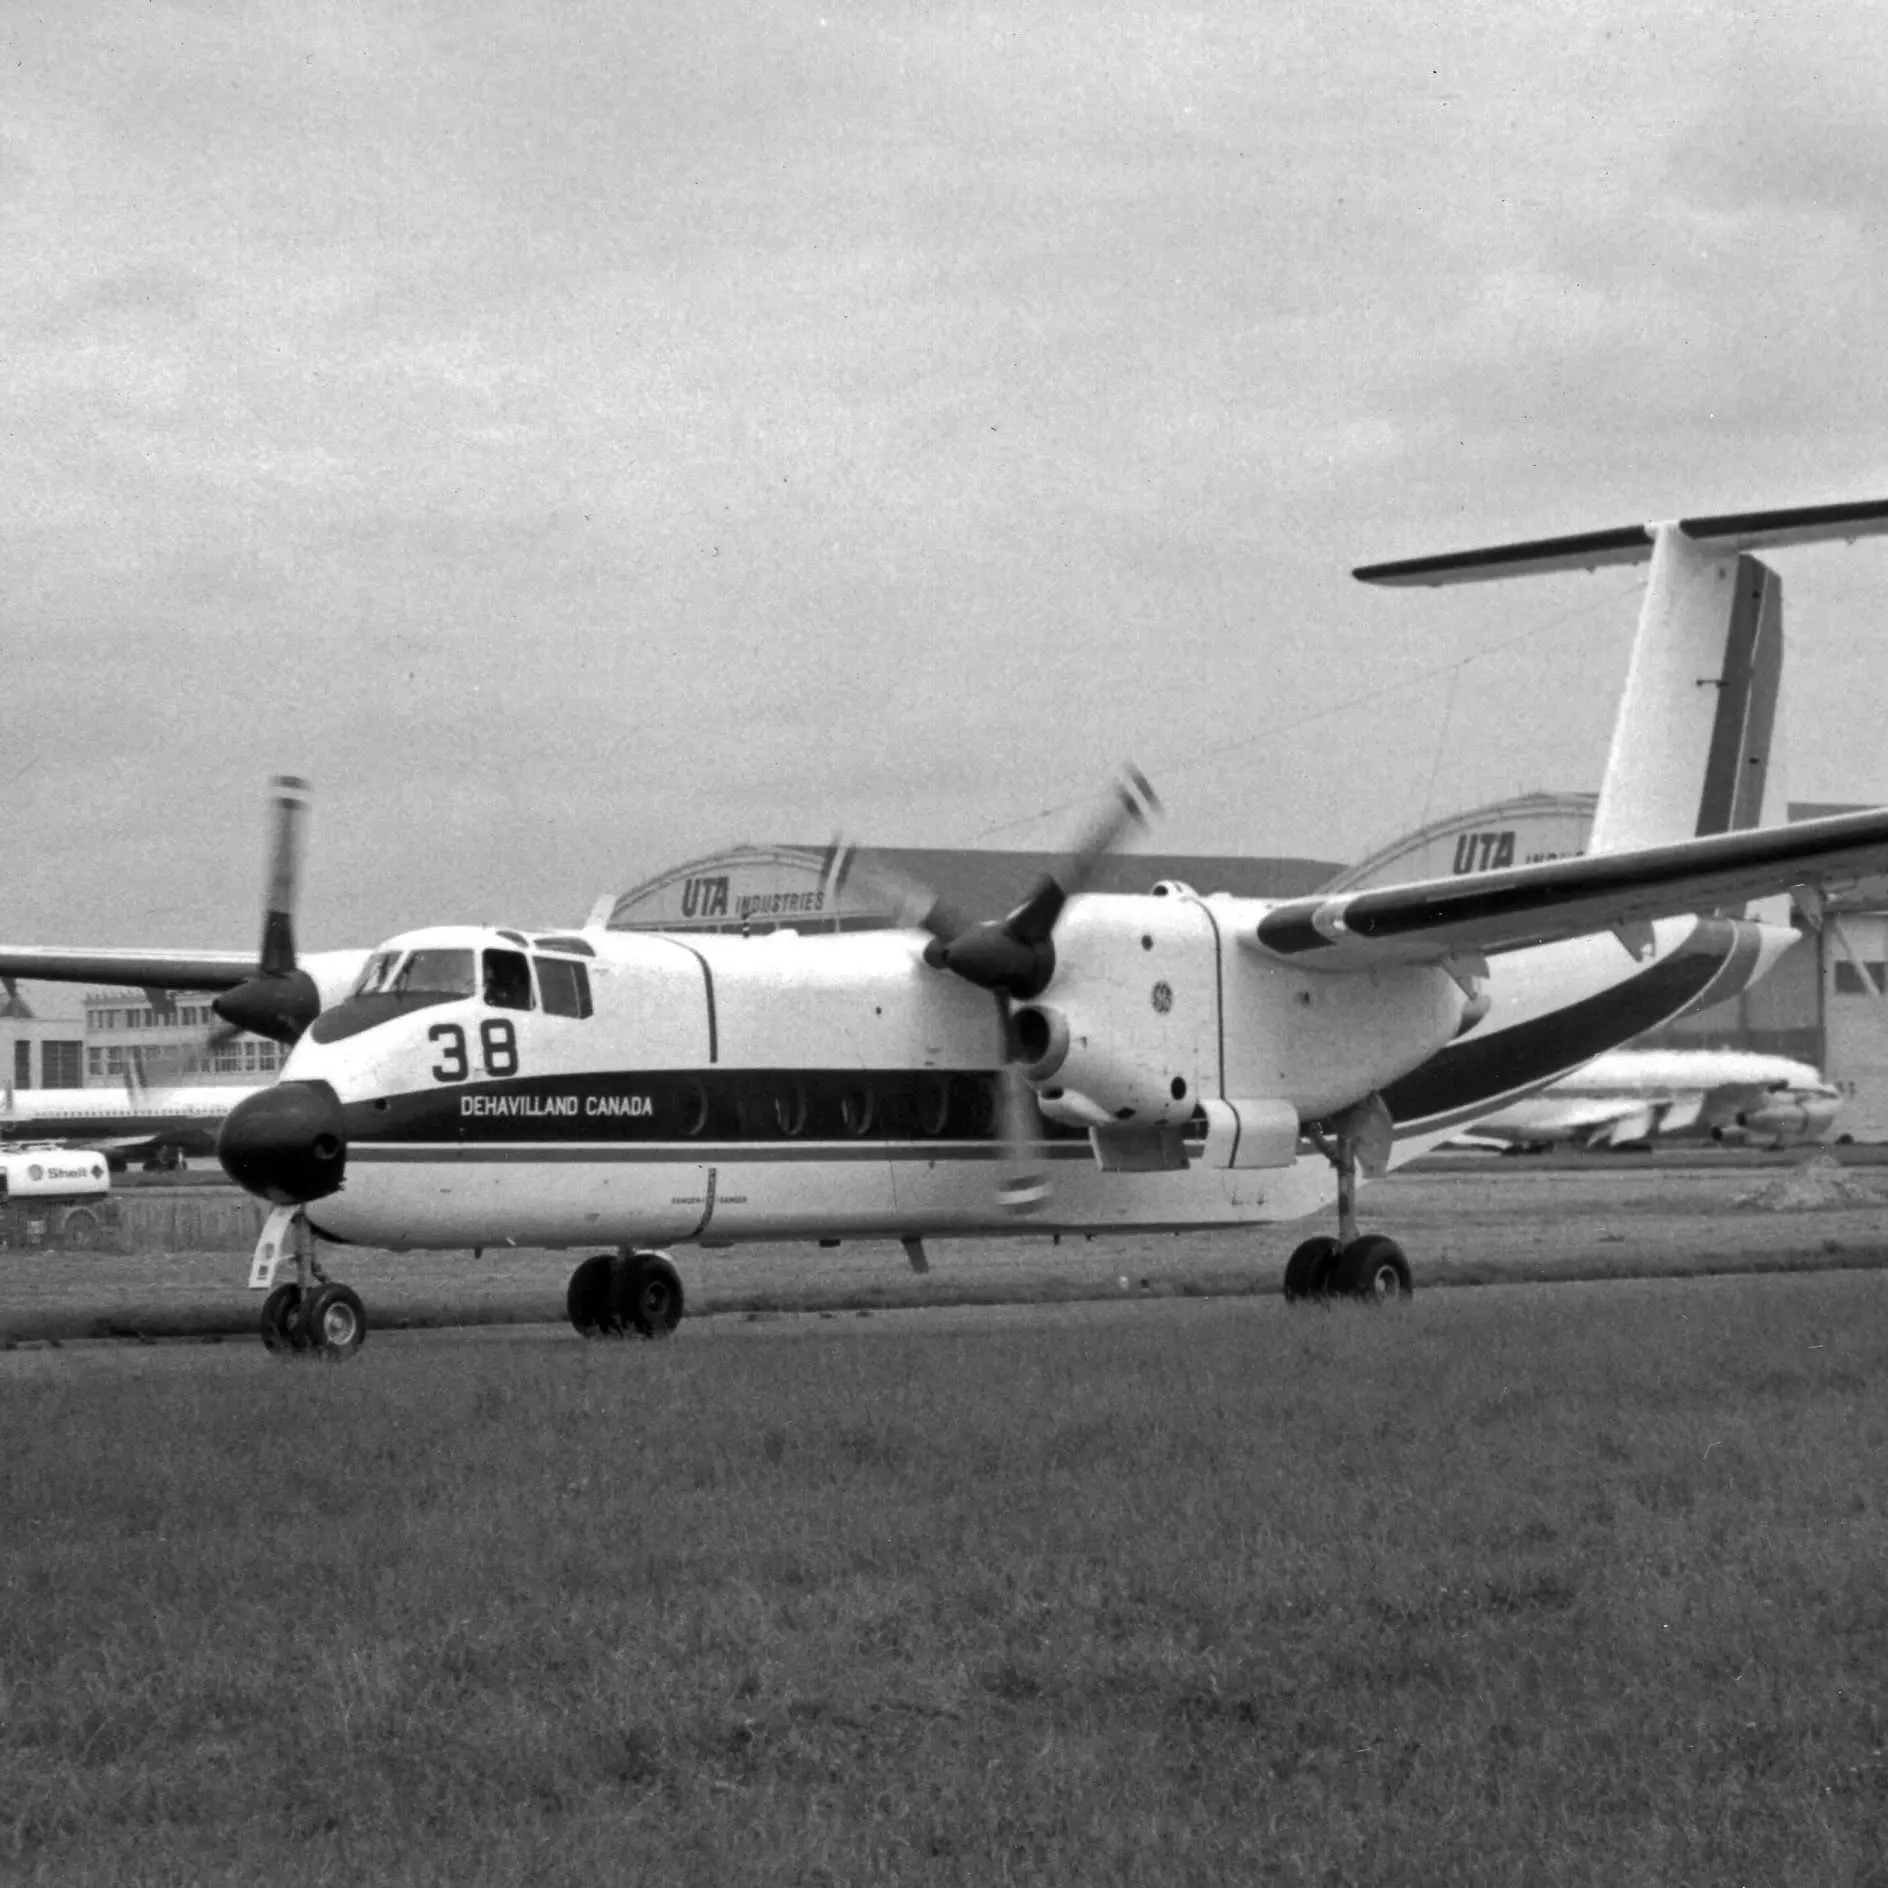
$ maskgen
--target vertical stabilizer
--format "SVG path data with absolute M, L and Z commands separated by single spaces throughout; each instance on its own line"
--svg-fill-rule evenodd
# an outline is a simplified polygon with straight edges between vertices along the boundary
M 1756 826 L 1764 820 L 1783 659 L 1782 588 L 1778 574 L 1750 554 L 1726 554 L 1693 542 L 1675 525 L 1655 526 L 1652 564 L 1588 849 L 1591 853 L 1613 852 Z M 1782 823 L 1784 809 L 1770 805 L 1771 823 Z
M 1434 587 L 1650 562 L 1651 569 L 1588 850 L 1603 854 L 1788 821 L 1773 739 L 1777 732 L 1784 648 L 1781 581 L 1754 553 L 1888 534 L 1888 500 L 1876 499 L 1794 508 L 1710 515 L 1500 545 L 1360 567 L 1353 574 L 1369 584 Z

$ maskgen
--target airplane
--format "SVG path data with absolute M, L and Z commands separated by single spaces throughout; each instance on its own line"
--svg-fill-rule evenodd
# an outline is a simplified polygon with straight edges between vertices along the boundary
M 1457 1137 L 1464 1142 L 1495 1145 L 1512 1154 L 1571 1144 L 1594 1148 L 1645 1146 L 1656 1137 L 1780 1147 L 1818 1142 L 1829 1137 L 1841 1106 L 1841 1093 L 1807 1062 L 1737 1049 L 1621 1049 L 1604 1054 L 1535 1095 L 1514 1102 Z
M 249 1271 L 269 1350 L 347 1357 L 368 1330 L 360 1296 L 325 1273 L 316 1242 L 404 1251 L 509 1245 L 589 1250 L 569 1277 L 565 1309 L 585 1336 L 667 1336 L 686 1304 L 673 1248 L 815 1238 L 897 1238 L 921 1271 L 927 1238 L 1245 1228 L 1336 1206 L 1336 1231 L 1302 1240 L 1284 1268 L 1288 1300 L 1405 1298 L 1412 1271 L 1394 1239 L 1358 1229 L 1357 1187 L 1604 1051 L 1747 986 L 1796 941 L 1773 907 L 1788 892 L 1808 909 L 1888 864 L 1888 809 L 1769 829 L 1759 826 L 1782 656 L 1780 584 L 1753 552 L 1888 531 L 1888 500 L 1635 526 L 1359 568 L 1364 582 L 1437 584 L 1650 561 L 1647 586 L 1587 856 L 1371 890 L 1279 900 L 1232 897 L 1167 881 L 1145 895 L 1084 895 L 1094 865 L 1153 801 L 1133 773 L 1082 841 L 1007 917 L 970 920 L 914 888 L 904 929 L 744 938 L 439 925 L 394 936 L 368 955 L 351 990 L 308 1011 L 292 941 L 293 872 L 273 876 L 265 931 L 275 956 L 244 983 L 243 1026 L 294 1043 L 276 1081 L 232 1109 L 218 1143 L 224 1170 L 271 1207 Z
M 254 1091 L 254 1085 L 140 1086 L 129 1083 L 122 1087 L 31 1090 L 8 1087 L 0 1097 L 0 1146 L 20 1140 L 56 1139 L 71 1146 L 99 1152 L 118 1168 L 135 1158 L 152 1167 L 175 1168 L 187 1157 L 213 1155 L 221 1125 L 231 1108 Z

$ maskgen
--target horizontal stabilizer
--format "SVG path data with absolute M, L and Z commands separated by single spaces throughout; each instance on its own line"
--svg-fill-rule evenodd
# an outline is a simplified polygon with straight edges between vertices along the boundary
M 1357 567 L 1353 574 L 1359 581 L 1388 586 L 1439 586 L 1648 562 L 1652 555 L 1659 526 L 1644 524 Z M 1696 546 L 1726 555 L 1888 533 L 1888 499 L 1685 518 L 1675 521 L 1675 529 Z

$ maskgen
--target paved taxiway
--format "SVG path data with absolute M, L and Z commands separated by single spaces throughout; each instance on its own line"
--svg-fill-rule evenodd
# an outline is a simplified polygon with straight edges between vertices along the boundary
M 1731 1157 L 1542 1163 L 1475 1156 L 1396 1176 L 1364 1192 L 1366 1227 L 1392 1232 L 1408 1248 L 1419 1291 L 1460 1283 L 1888 1265 L 1888 1173 L 1864 1166 L 1848 1174 L 1867 1197 L 1828 1207 L 1770 1212 L 1750 1200 L 1788 1175 L 1775 1165 Z M 1273 1292 L 1292 1244 L 1324 1227 L 1316 1220 L 1229 1233 L 1052 1241 L 1042 1236 L 932 1243 L 930 1274 L 914 1277 L 895 1244 L 869 1241 L 832 1250 L 797 1244 L 679 1255 L 691 1308 L 686 1338 L 856 1325 L 861 1332 L 914 1318 L 937 1330 L 962 1317 L 1117 1315 L 1147 1299 L 1236 1302 L 1240 1294 Z M 79 1338 L 211 1335 L 249 1347 L 259 1301 L 245 1291 L 245 1255 L 0 1253 L 0 1341 L 60 1340 L 62 1352 L 3 1351 L 13 1369 L 23 1357 L 85 1354 Z M 329 1254 L 330 1269 L 364 1295 L 376 1346 L 414 1340 L 410 1326 L 454 1326 L 500 1326 L 522 1332 L 506 1341 L 575 1342 L 562 1321 L 563 1288 L 575 1255 L 545 1252 L 389 1254 L 349 1251 Z M 148 1344 L 128 1343 L 124 1354 L 157 1354 Z

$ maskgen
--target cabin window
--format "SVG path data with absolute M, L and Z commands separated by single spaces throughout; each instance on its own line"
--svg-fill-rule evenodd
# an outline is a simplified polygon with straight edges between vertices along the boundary
M 942 1135 L 949 1119 L 951 1095 L 949 1082 L 943 1075 L 927 1074 L 919 1083 L 916 1100 L 918 1130 L 923 1135 L 928 1137 Z
M 865 1135 L 871 1128 L 873 1117 L 873 1095 L 870 1088 L 862 1084 L 847 1089 L 840 1098 L 840 1110 L 842 1122 L 847 1133 L 856 1137 Z
M 772 1100 L 773 1122 L 780 1134 L 789 1137 L 799 1136 L 804 1130 L 807 1118 L 807 1102 L 804 1088 L 796 1081 L 789 1079 L 775 1089 Z
M 587 1019 L 593 1012 L 587 967 L 581 963 L 540 956 L 537 960 L 537 972 L 543 1008 L 547 1014 Z
M 476 992 L 474 952 L 465 948 L 434 948 L 415 950 L 388 987 L 395 994 L 424 994 L 452 997 L 470 997 Z
M 529 961 L 523 952 L 487 948 L 483 953 L 483 991 L 485 1003 L 493 1007 L 516 1010 L 529 1010 L 534 1006 Z

